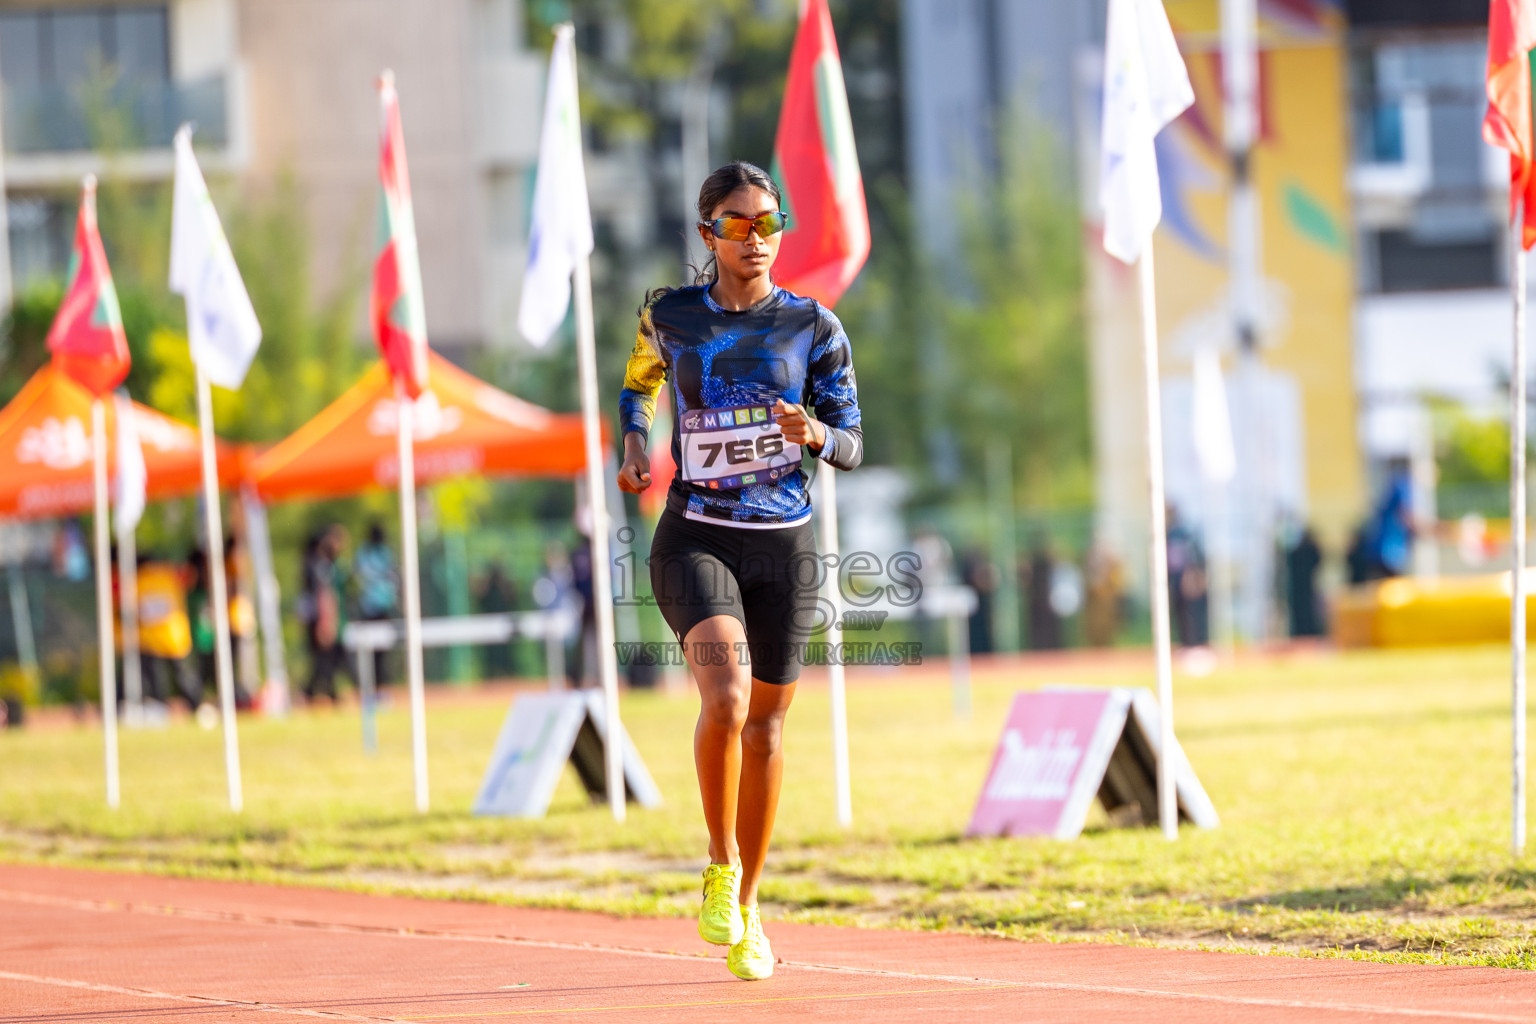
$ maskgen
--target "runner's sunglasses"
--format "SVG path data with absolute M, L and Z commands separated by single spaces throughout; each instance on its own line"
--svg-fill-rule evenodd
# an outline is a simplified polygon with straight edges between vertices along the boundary
M 783 230 L 787 220 L 787 214 L 780 212 L 771 212 L 753 219 L 749 218 L 728 216 L 701 222 L 701 226 L 708 227 L 716 238 L 732 241 L 745 241 L 753 229 L 764 239 Z

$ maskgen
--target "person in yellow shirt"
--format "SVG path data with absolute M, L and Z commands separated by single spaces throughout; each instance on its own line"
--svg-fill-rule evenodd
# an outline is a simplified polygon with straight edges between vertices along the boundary
M 146 697 L 168 703 L 172 684 L 193 710 L 201 703 L 203 686 L 192 659 L 193 642 L 190 618 L 187 611 L 186 569 L 184 565 L 165 560 L 146 558 L 141 560 L 138 569 L 138 613 L 143 684 Z
M 213 620 L 210 592 L 211 586 L 206 552 L 200 546 L 190 553 L 186 566 L 187 575 L 191 582 L 187 595 L 187 608 L 191 625 L 192 643 L 197 671 L 204 681 L 217 686 L 216 647 L 216 626 Z M 235 557 L 235 541 L 232 536 L 225 544 L 226 607 L 230 639 L 235 704 L 239 710 L 248 710 L 252 704 L 250 694 L 240 678 L 241 644 L 249 641 L 254 632 L 254 611 L 249 600 L 240 594 L 237 561 Z

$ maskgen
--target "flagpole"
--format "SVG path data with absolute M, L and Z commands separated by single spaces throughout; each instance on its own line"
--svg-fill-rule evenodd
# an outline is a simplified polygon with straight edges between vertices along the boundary
M 224 559 L 224 549 L 210 386 L 202 367 L 196 369 L 207 547 L 206 558 L 209 598 L 215 629 L 215 668 L 223 731 L 228 795 L 231 811 L 238 813 L 243 809 L 243 788 L 238 742 Z
M 127 723 L 131 727 L 144 724 L 138 619 L 137 618 L 136 527 L 125 523 L 119 523 L 116 530 L 117 538 L 119 588 L 119 620 L 121 624 L 123 654 L 123 693 Z
M 35 675 L 39 670 L 36 649 L 36 645 L 24 575 L 24 561 L 18 561 L 8 567 L 9 593 L 12 612 L 12 621 L 19 662 L 24 669 Z
M 1150 504 L 1150 597 L 1160 723 L 1157 785 L 1159 818 L 1165 839 L 1174 840 L 1178 837 L 1177 803 L 1172 758 L 1174 736 L 1166 529 L 1159 363 L 1152 242 L 1147 238 L 1138 262 L 1139 289 L 1146 395 L 1148 469 Z
M 124 392 L 114 398 L 118 420 L 117 446 L 118 456 L 117 477 L 119 494 L 115 526 L 117 545 L 118 589 L 118 618 L 122 637 L 123 698 L 126 723 L 129 727 L 144 726 L 139 630 L 137 614 L 137 572 L 136 529 L 142 504 L 130 523 L 124 513 L 126 502 L 125 471 L 125 439 L 130 436 L 126 426 L 134 414 L 131 400 Z M 131 433 L 137 445 L 137 428 Z
M 113 644 L 110 547 L 109 543 L 105 403 L 98 395 L 92 403 L 95 527 L 95 561 L 98 625 L 100 689 L 104 734 L 104 751 L 107 805 L 114 809 L 119 808 L 120 800 L 116 688 Z
M 1262 367 L 1258 350 L 1262 276 L 1260 266 L 1260 209 L 1252 177 L 1253 151 L 1259 128 L 1257 14 L 1256 0 L 1221 0 L 1221 45 L 1226 147 L 1232 174 L 1228 206 L 1229 291 L 1241 378 L 1244 382 L 1248 406 L 1244 416 L 1251 453 L 1251 472 L 1238 482 L 1246 513 L 1237 548 L 1245 551 L 1245 581 L 1241 604 L 1246 612 L 1248 639 L 1258 642 L 1267 639 L 1271 588 L 1275 573 L 1273 547 L 1275 525 L 1269 473 L 1270 461 L 1264 448 L 1264 423 L 1259 404 Z
M 838 823 L 845 829 L 852 827 L 851 778 L 848 739 L 844 664 L 837 647 L 843 635 L 841 622 L 843 610 L 836 569 L 828 573 L 824 592 L 832 610 L 827 635 L 833 646 L 828 662 L 828 672 L 833 740 L 835 804 Z M 822 543 L 825 553 L 836 558 L 840 550 L 836 504 L 835 470 L 829 464 L 817 466 L 816 480 Z
M 604 697 L 606 739 L 605 746 L 605 778 L 611 813 L 616 821 L 623 822 L 626 816 L 626 798 L 623 774 L 621 736 L 614 642 L 615 638 L 607 512 L 604 502 L 603 458 L 599 422 L 594 323 L 589 257 L 584 255 L 576 259 L 573 277 L 580 393 L 586 458 L 587 492 L 591 518 L 592 585 L 597 634 L 599 675 Z
M 1512 847 L 1515 855 L 1523 854 L 1526 834 L 1526 660 L 1527 643 L 1525 577 L 1527 536 L 1526 505 L 1526 365 L 1524 340 L 1526 331 L 1526 257 L 1522 236 L 1523 204 L 1517 208 L 1511 224 L 1511 285 L 1513 296 L 1514 324 L 1510 386 L 1511 404 L 1511 470 L 1510 513 L 1512 545 L 1511 597 L 1512 699 Z
M 420 600 L 413 429 L 414 405 L 405 390 L 404 382 L 396 380 L 397 429 L 401 523 L 402 574 L 407 669 L 411 716 L 413 765 L 416 810 L 422 814 L 429 810 L 429 795 L 424 696 L 424 669 L 421 638 L 421 604 Z

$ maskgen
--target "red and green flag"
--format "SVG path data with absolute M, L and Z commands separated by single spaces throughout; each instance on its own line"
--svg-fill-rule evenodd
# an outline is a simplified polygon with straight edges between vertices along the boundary
M 89 176 L 85 179 L 64 298 L 45 341 L 55 366 L 99 398 L 117 387 L 128 374 L 131 361 L 122 324 L 120 307 L 98 229 L 96 211 L 96 180 Z
M 776 137 L 771 172 L 783 191 L 783 208 L 790 216 L 774 271 L 775 282 L 793 292 L 814 298 L 829 308 L 834 306 L 862 268 L 871 246 L 868 217 L 843 76 L 827 0 L 803 0 Z
M 1536 167 L 1536 148 L 1533 141 L 1532 80 L 1531 52 L 1536 46 L 1536 0 L 1491 0 L 1490 9 L 1487 78 L 1488 109 L 1483 124 L 1483 137 L 1490 144 L 1506 150 L 1510 153 L 1510 194 L 1512 219 L 1520 201 L 1524 201 L 1521 229 L 1522 246 L 1529 250 L 1536 242 Z
M 381 105 L 379 248 L 373 270 L 370 310 L 376 342 L 393 377 L 413 400 L 426 389 L 428 377 L 427 342 L 420 264 L 399 106 L 392 73 L 385 70 L 378 82 Z

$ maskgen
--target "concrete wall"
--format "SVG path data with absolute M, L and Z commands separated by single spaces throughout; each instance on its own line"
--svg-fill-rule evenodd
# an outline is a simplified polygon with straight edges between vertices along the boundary
M 241 48 L 248 70 L 252 150 L 247 180 L 257 188 L 269 186 L 286 171 L 295 175 L 306 201 L 314 239 L 314 264 L 319 288 L 333 287 L 347 274 L 370 266 L 375 243 L 379 108 L 374 82 L 382 68 L 393 68 L 399 92 L 421 255 L 429 335 L 433 342 L 451 346 L 478 339 L 483 333 L 484 201 L 475 150 L 474 42 L 468 2 L 456 0 L 244 0 L 238 13 Z

